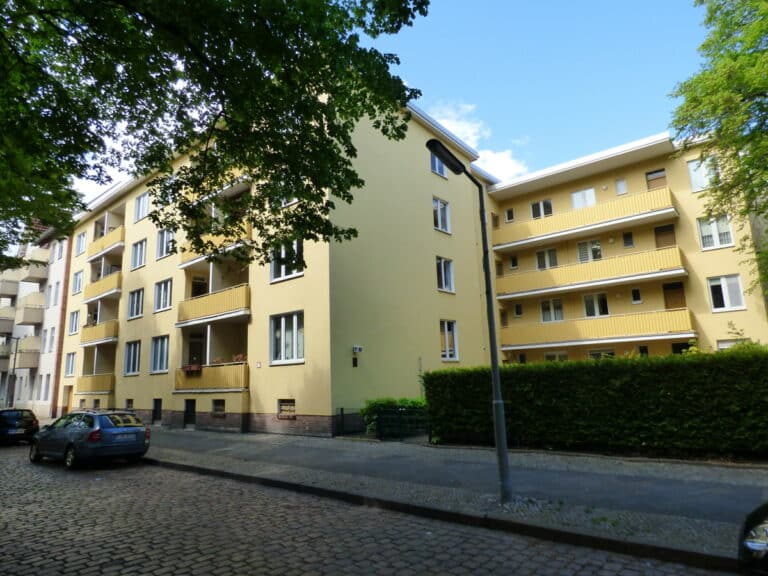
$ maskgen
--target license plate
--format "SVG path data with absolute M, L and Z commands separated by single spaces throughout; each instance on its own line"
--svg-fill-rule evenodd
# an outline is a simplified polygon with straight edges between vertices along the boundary
M 135 441 L 135 434 L 125 433 L 127 434 L 118 434 L 115 436 L 115 440 L 119 442 Z
M 22 428 L 18 428 L 18 429 L 13 430 L 10 432 L 17 434 L 25 434 L 26 432 L 26 430 Z

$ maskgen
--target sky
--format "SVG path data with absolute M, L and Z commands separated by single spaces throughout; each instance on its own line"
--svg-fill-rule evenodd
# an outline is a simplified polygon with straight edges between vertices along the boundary
M 481 154 L 477 164 L 503 181 L 566 161 L 668 130 L 676 103 L 669 95 L 677 84 L 697 72 L 701 64 L 697 50 L 706 35 L 703 8 L 693 6 L 693 0 L 432 0 L 428 15 L 393 36 L 380 37 L 370 43 L 380 51 L 397 54 L 402 62 L 393 71 L 409 85 L 421 89 L 423 95 L 415 103 Z M 80 183 L 79 188 L 91 200 L 99 189 L 91 183 Z
M 480 153 L 478 165 L 504 181 L 566 161 L 668 130 L 674 109 L 679 102 L 669 96 L 677 84 L 698 72 L 702 63 L 697 50 L 705 38 L 704 10 L 689 0 L 432 0 L 427 18 L 418 18 L 412 27 L 390 37 L 376 39 L 372 45 L 381 51 L 398 54 L 401 64 L 394 70 L 408 85 L 422 90 L 422 97 L 414 103 L 431 115 Z

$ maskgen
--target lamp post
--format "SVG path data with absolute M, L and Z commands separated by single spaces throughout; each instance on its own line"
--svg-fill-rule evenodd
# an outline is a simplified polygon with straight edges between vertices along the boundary
M 13 357 L 13 365 L 8 377 L 8 385 L 6 397 L 6 405 L 13 408 L 15 395 L 16 373 L 15 374 L 18 351 L 18 344 L 22 337 L 7 336 L 6 338 L 15 341 Z
M 457 158 L 438 139 L 430 139 L 425 146 L 455 174 L 464 174 L 475 184 L 478 190 L 481 232 L 483 251 L 483 263 L 486 303 L 487 321 L 488 325 L 492 380 L 494 432 L 500 483 L 501 504 L 511 501 L 511 482 L 509 474 L 508 455 L 504 406 L 501 392 L 495 316 L 492 291 L 485 206 L 483 185 L 469 172 L 461 161 Z

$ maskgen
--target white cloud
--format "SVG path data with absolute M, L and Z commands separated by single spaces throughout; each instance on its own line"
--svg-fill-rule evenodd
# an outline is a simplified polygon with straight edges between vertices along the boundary
M 523 161 L 515 158 L 512 149 L 494 150 L 483 144 L 492 137 L 492 131 L 483 120 L 476 117 L 476 105 L 461 103 L 456 104 L 440 103 L 428 109 L 428 113 L 447 129 L 473 148 L 478 150 L 479 158 L 475 164 L 501 180 L 506 181 L 521 175 L 528 171 L 527 167 Z M 513 144 L 519 146 L 527 145 L 527 137 L 514 139 Z

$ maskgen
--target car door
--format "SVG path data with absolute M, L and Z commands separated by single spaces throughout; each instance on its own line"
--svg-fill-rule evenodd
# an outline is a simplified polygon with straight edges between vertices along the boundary
M 51 456 L 60 456 L 63 452 L 68 440 L 67 431 L 77 414 L 68 414 L 60 418 L 54 422 L 46 429 L 40 432 L 38 438 L 38 447 L 41 454 Z

